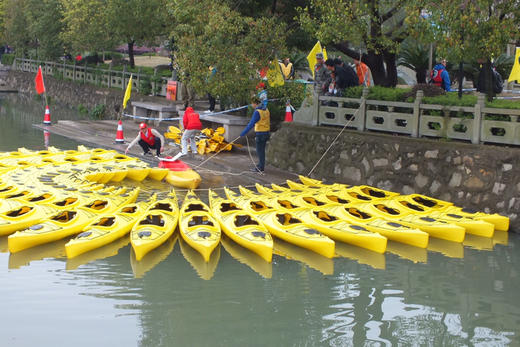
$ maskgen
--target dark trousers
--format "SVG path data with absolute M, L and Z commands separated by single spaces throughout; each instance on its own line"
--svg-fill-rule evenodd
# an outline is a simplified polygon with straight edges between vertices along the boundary
M 215 99 L 209 92 L 208 94 L 209 106 L 209 110 L 212 111 L 214 111 L 215 107 L 216 100 Z
M 265 152 L 266 144 L 270 137 L 270 133 L 257 133 L 255 137 L 257 154 L 259 161 L 257 165 L 258 169 L 259 169 L 264 172 L 265 166 Z
M 144 153 L 146 153 L 150 151 L 150 149 L 156 149 L 157 156 L 161 155 L 160 154 L 161 145 L 161 141 L 159 138 L 155 138 L 155 141 L 153 146 L 150 146 L 147 142 L 142 139 L 141 138 L 138 142 L 142 149 L 143 149 Z

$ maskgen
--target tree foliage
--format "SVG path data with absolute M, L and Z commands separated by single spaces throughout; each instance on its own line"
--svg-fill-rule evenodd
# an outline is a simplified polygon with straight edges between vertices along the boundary
M 105 11 L 109 0 L 61 0 L 63 5 L 63 21 L 65 25 L 65 30 L 61 32 L 61 37 L 70 48 L 72 52 L 92 51 L 97 52 L 111 49 L 118 43 L 118 39 L 111 28 L 111 20 Z
M 255 18 L 241 15 L 236 11 L 223 4 L 219 4 L 209 0 L 204 0 L 195 2 L 188 0 L 175 0 L 170 5 L 170 9 L 175 18 L 172 34 L 175 38 L 177 49 L 176 54 L 176 62 L 182 73 L 182 79 L 189 82 L 199 94 L 209 92 L 222 98 L 231 98 L 238 103 L 247 102 L 258 80 L 257 71 L 268 65 L 269 61 L 285 53 L 285 26 L 272 17 L 265 17 Z M 212 74 L 209 67 L 216 67 L 216 72 Z

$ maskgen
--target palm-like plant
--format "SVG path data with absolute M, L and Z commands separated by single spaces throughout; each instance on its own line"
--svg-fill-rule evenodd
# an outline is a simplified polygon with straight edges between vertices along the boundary
M 430 46 L 421 43 L 415 40 L 411 39 L 406 39 L 401 45 L 399 53 L 399 57 L 397 61 L 397 66 L 404 66 L 413 70 L 416 72 L 417 83 L 426 83 L 426 74 L 429 67 L 429 54 Z M 433 53 L 433 60 L 435 63 L 435 50 Z

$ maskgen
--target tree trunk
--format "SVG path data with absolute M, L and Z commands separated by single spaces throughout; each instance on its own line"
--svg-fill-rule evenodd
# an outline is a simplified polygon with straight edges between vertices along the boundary
M 422 69 L 418 68 L 417 70 L 416 68 L 416 75 L 417 83 L 420 84 L 425 84 L 426 82 L 426 74 L 427 70 L 426 69 Z
M 462 60 L 459 64 L 458 83 L 459 85 L 458 96 L 460 100 L 462 98 L 463 86 L 464 71 L 463 67 L 463 63 Z
M 134 41 L 130 41 L 129 43 L 128 41 L 128 49 L 129 59 L 130 67 L 133 68 L 135 67 L 134 52 Z
M 386 86 L 395 86 L 397 83 L 397 71 L 395 54 L 387 52 L 383 52 L 384 56 L 382 54 L 378 54 L 374 51 L 368 51 L 367 53 L 363 54 L 360 60 L 370 68 L 375 85 Z M 348 42 L 342 42 L 333 45 L 333 47 L 353 59 L 359 59 L 359 52 L 349 48 Z

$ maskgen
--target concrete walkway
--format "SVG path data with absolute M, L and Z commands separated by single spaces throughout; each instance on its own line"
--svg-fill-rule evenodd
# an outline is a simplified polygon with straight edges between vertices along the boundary
M 199 189 L 234 187 L 240 185 L 252 187 L 256 182 L 264 185 L 284 183 L 286 179 L 296 179 L 297 175 L 267 165 L 266 169 L 264 174 L 256 173 L 250 171 L 254 164 L 250 157 L 250 153 L 255 163 L 257 159 L 254 147 L 254 139 L 249 139 L 250 152 L 246 146 L 241 149 L 235 148 L 229 152 L 221 152 L 215 156 L 213 152 L 202 156 L 190 157 L 181 159 L 199 173 L 202 179 Z M 117 128 L 117 121 L 113 120 L 91 121 L 80 121 L 62 120 L 50 126 L 39 124 L 32 125 L 40 129 L 44 129 L 52 133 L 76 140 L 90 147 L 97 147 L 117 150 L 123 154 L 129 142 L 133 140 L 138 133 L 138 122 L 131 120 L 123 120 L 123 128 L 125 140 L 125 144 L 116 144 L 115 140 Z M 142 157 L 142 150 L 138 144 L 129 151 L 128 155 L 137 157 L 153 166 L 157 166 L 159 161 L 154 157 Z M 163 154 L 173 156 L 180 152 L 180 146 L 167 139 Z M 163 122 L 157 129 L 162 133 L 166 132 L 169 125 L 178 125 L 173 122 Z M 209 157 L 213 157 L 205 162 Z

